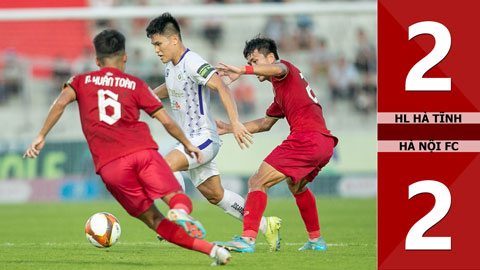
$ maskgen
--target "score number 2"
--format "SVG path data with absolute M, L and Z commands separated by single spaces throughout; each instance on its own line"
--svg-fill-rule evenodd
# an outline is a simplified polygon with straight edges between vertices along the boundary
M 435 199 L 435 205 L 431 211 L 413 225 L 406 236 L 405 247 L 406 250 L 451 250 L 451 237 L 423 237 L 424 233 L 445 217 L 449 210 L 451 205 L 451 195 L 449 189 L 443 184 L 437 181 L 429 180 L 424 180 L 409 185 L 409 200 L 420 193 L 429 193 L 433 195 Z M 413 66 L 406 77 L 405 91 L 451 91 L 451 78 L 423 78 L 424 74 L 447 56 L 451 46 L 451 36 L 449 30 L 443 25 L 437 22 L 429 21 L 423 21 L 414 24 L 409 27 L 409 40 L 421 34 L 431 34 L 435 39 L 435 45 L 432 51 L 425 57 Z
M 444 59 L 447 55 L 451 46 L 451 36 L 449 30 L 444 25 L 437 22 L 429 21 L 422 21 L 409 26 L 408 33 L 409 31 L 409 40 L 421 34 L 429 34 L 433 36 L 435 40 L 435 45 L 432 51 L 426 56 L 414 65 L 410 70 L 406 78 L 405 89 L 407 91 L 451 91 L 451 78 L 423 78 L 424 74 Z
M 445 217 L 449 210 L 451 205 L 451 195 L 449 189 L 444 184 L 437 181 L 429 180 L 424 180 L 411 184 L 409 187 L 409 199 L 410 199 L 419 194 L 424 193 L 429 193 L 433 195 L 435 199 L 435 204 L 432 210 L 426 215 L 413 225 L 407 235 L 405 245 L 405 250 L 451 250 L 451 237 L 423 237 L 423 234 L 429 229 Z

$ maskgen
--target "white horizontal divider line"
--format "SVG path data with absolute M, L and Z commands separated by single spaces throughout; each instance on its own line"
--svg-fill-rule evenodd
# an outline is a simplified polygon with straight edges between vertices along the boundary
M 378 140 L 378 152 L 444 152 L 480 152 L 480 141 L 476 140 Z M 414 149 L 410 148 L 412 143 Z
M 380 124 L 480 124 L 480 113 L 476 112 L 378 112 L 377 115 L 377 123 Z M 453 122 L 449 122 L 446 118 L 448 114 L 448 117 L 456 117 L 457 121 Z M 410 122 L 403 122 L 395 119 L 400 118 L 406 119 Z M 428 122 L 424 121 L 426 115 Z M 413 117 L 417 117 L 418 121 L 413 121 L 416 119 Z M 458 121 L 458 117 L 460 117 L 460 122 Z

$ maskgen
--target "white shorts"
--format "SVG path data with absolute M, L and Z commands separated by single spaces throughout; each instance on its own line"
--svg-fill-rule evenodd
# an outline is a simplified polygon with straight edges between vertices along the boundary
M 201 151 L 203 155 L 203 163 L 198 163 L 196 156 L 192 157 L 185 153 L 184 145 L 180 144 L 175 148 L 184 154 L 188 161 L 189 165 L 188 172 L 193 185 L 197 187 L 209 178 L 216 175 L 220 175 L 218 169 L 213 159 L 214 159 L 218 152 L 220 147 L 220 143 L 215 142 L 206 136 L 200 136 L 192 138 L 188 138 L 192 144 L 198 147 Z

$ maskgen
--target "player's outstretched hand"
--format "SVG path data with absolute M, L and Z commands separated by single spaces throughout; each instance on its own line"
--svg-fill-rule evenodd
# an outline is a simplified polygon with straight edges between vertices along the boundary
M 232 131 L 231 125 L 228 124 L 220 120 L 216 119 L 215 120 L 217 128 L 217 131 L 218 135 L 222 135 L 224 134 L 231 133 Z
M 241 68 L 226 64 L 222 63 L 218 63 L 221 65 L 219 66 L 215 66 L 215 70 L 216 68 L 219 73 L 220 76 L 225 76 L 229 77 L 230 80 L 227 82 L 226 81 L 226 85 L 229 85 L 238 79 L 243 73 L 241 69 Z
M 191 144 L 185 146 L 185 151 L 189 156 L 193 158 L 193 154 L 194 154 L 198 162 L 198 163 L 202 163 L 203 159 L 203 154 L 202 154 L 200 149 Z
M 39 135 L 32 143 L 27 149 L 23 156 L 23 158 L 29 157 L 32 158 L 37 158 L 37 157 L 41 150 L 44 146 L 45 142 L 45 138 L 44 137 Z
M 244 144 L 248 149 L 250 144 L 248 143 L 253 144 L 253 139 L 252 141 L 253 136 L 246 128 L 242 123 L 238 122 L 231 124 L 232 128 L 232 131 L 237 142 L 242 150 L 244 149 Z

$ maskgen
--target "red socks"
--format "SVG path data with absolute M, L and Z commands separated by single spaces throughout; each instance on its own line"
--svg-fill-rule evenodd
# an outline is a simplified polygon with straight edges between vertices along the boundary
M 256 238 L 261 219 L 267 204 L 267 193 L 260 191 L 254 191 L 249 193 L 248 192 L 244 210 L 244 227 L 242 237 L 247 237 Z M 294 196 L 302 218 L 304 222 L 310 238 L 311 239 L 317 238 L 321 236 L 315 197 L 311 191 L 308 188 L 304 193 L 296 194 Z
M 248 193 L 245 205 L 244 212 L 244 220 L 243 225 L 244 225 L 242 237 L 247 237 L 256 238 L 261 219 L 266 208 L 267 202 L 267 193 L 260 191 L 254 191 L 249 193 Z
M 295 200 L 296 198 L 296 203 L 300 211 L 301 216 L 304 222 L 309 235 L 309 238 L 312 239 L 320 237 L 320 229 L 317 210 L 315 197 L 311 191 L 308 188 L 306 191 L 299 194 L 294 194 Z
M 172 209 L 180 209 L 184 210 L 187 214 L 190 214 L 192 211 L 192 207 L 193 209 L 192 203 L 190 199 L 186 194 L 182 193 L 178 193 L 172 197 L 169 201 L 169 208 Z
M 197 239 L 190 236 L 178 225 L 166 219 L 162 219 L 162 220 L 156 230 L 157 233 L 163 238 L 169 242 L 173 243 L 177 245 L 188 249 L 197 251 L 209 255 L 214 246 L 214 245 L 202 239 Z

